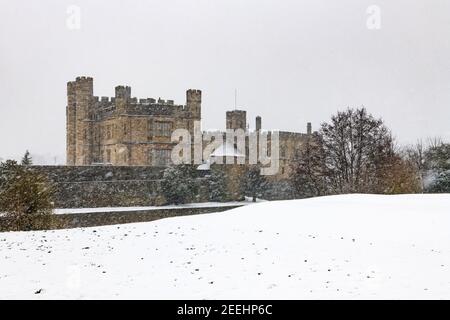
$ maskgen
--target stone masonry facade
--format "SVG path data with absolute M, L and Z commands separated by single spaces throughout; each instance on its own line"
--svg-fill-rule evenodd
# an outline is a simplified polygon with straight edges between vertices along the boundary
M 168 164 L 168 158 L 174 145 L 171 141 L 171 134 L 173 130 L 180 128 L 187 129 L 193 137 L 194 121 L 201 121 L 201 90 L 186 90 L 186 105 L 175 105 L 173 100 L 166 100 L 149 98 L 139 99 L 131 97 L 131 88 L 127 86 L 116 86 L 114 98 L 93 96 L 93 79 L 89 77 L 77 77 L 75 81 L 67 82 L 67 106 L 66 110 L 67 142 L 67 165 L 82 165 L 105 164 L 128 166 L 138 165 L 143 166 L 164 166 Z
M 124 207 L 147 206 L 157 206 L 166 204 L 161 189 L 161 181 L 164 168 L 160 167 L 138 166 L 62 166 L 32 166 L 28 169 L 46 176 L 55 190 L 53 197 L 54 207 L 59 208 Z M 245 166 L 215 165 L 217 170 L 222 170 L 226 178 L 224 182 L 227 190 L 228 201 L 243 201 L 243 194 L 240 190 L 243 175 L 245 171 Z M 283 180 L 271 180 L 262 198 L 269 200 L 291 199 L 298 197 L 287 181 Z M 195 181 L 198 187 L 198 193 L 193 202 L 209 202 L 210 192 L 207 177 L 211 172 L 198 170 Z
M 172 132 L 177 129 L 187 129 L 191 135 L 194 144 L 194 122 L 201 122 L 201 113 L 202 91 L 194 89 L 186 90 L 186 101 L 184 105 L 176 105 L 173 100 L 168 100 L 148 98 L 138 99 L 131 96 L 131 88 L 127 86 L 116 86 L 115 91 L 115 97 L 98 97 L 93 95 L 93 77 L 77 77 L 75 81 L 67 82 L 67 165 L 74 166 L 106 165 L 121 166 L 141 166 L 164 167 L 170 165 L 170 157 L 172 149 L 178 143 L 170 141 Z M 308 138 L 312 136 L 311 124 L 307 123 L 307 133 L 279 131 L 280 148 L 279 152 L 280 164 L 278 173 L 270 179 L 282 180 L 290 177 L 290 163 L 295 157 L 297 152 Z M 226 111 L 226 130 L 242 129 L 246 132 L 246 145 L 248 146 L 248 126 L 246 111 L 242 110 Z M 255 121 L 256 130 L 262 130 L 262 119 L 258 116 Z M 248 147 L 244 153 L 248 156 Z

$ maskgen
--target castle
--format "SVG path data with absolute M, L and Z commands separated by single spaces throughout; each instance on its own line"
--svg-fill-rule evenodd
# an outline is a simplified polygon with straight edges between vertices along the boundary
M 183 106 L 175 104 L 173 100 L 168 100 L 148 98 L 138 99 L 131 96 L 131 88 L 127 86 L 116 86 L 114 98 L 93 96 L 93 77 L 77 77 L 75 81 L 67 82 L 67 105 L 66 109 L 67 143 L 67 165 L 73 166 L 103 164 L 126 166 L 166 166 L 171 164 L 171 152 L 176 143 L 171 141 L 172 132 L 176 129 L 186 129 L 194 137 L 194 122 L 201 121 L 201 106 L 202 94 L 200 90 L 190 89 L 186 91 L 186 102 Z M 280 163 L 279 178 L 289 176 L 289 162 L 294 159 L 296 152 L 303 144 L 306 138 L 311 135 L 311 123 L 307 124 L 307 133 L 288 132 L 284 131 L 279 132 L 280 150 Z M 226 129 L 247 129 L 246 111 L 240 110 L 226 111 Z M 256 117 L 256 130 L 261 130 L 262 117 Z

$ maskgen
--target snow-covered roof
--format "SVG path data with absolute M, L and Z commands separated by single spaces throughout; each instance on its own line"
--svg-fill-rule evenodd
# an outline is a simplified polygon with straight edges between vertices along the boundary
M 215 150 L 210 156 L 211 157 L 245 157 L 245 155 L 240 152 L 237 148 L 230 144 L 231 143 L 226 142 L 217 148 Z
M 210 161 L 209 159 L 204 163 L 203 163 L 197 167 L 197 170 L 210 170 Z

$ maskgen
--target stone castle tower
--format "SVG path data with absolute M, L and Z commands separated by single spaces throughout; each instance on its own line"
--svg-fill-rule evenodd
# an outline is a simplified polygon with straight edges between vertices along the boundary
M 246 130 L 247 123 L 246 116 L 246 111 L 242 110 L 235 110 L 231 111 L 227 111 L 226 114 L 226 129 L 234 129 L 232 130 L 241 129 Z
M 90 165 L 98 163 L 117 165 L 141 165 L 164 166 L 170 164 L 170 154 L 173 147 L 171 140 L 172 131 L 179 128 L 188 129 L 193 137 L 194 121 L 201 121 L 201 100 L 202 94 L 200 90 L 186 90 L 186 105 L 175 105 L 173 100 L 155 99 L 151 98 L 139 99 L 131 97 L 131 88 L 127 86 L 116 86 L 114 98 L 93 96 L 93 79 L 89 77 L 77 77 L 76 80 L 67 83 L 67 106 L 66 110 L 67 142 L 67 165 Z

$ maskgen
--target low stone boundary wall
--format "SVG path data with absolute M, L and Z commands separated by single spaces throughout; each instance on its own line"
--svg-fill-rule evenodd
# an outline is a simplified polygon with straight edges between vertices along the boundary
M 29 168 L 36 172 L 46 175 L 54 186 L 56 191 L 54 195 L 54 206 L 58 208 L 82 208 L 116 206 L 147 206 L 160 205 L 164 204 L 164 199 L 160 190 L 161 180 L 164 168 L 156 167 L 124 166 L 33 166 Z M 199 188 L 199 193 L 196 202 L 204 202 L 209 201 L 209 194 L 201 172 L 199 170 L 197 180 Z
M 55 214 L 54 217 L 58 229 L 64 229 L 84 227 L 90 227 L 121 224 L 143 222 L 153 221 L 165 218 L 209 213 L 216 212 L 221 212 L 243 206 L 244 205 L 234 205 L 230 206 L 226 206 L 182 208 L 157 209 L 103 212 L 69 213 L 71 214 Z M 5 219 L 0 218 L 0 231 L 5 231 L 6 226 Z
M 156 167 L 126 166 L 32 166 L 30 170 L 46 175 L 55 187 L 54 206 L 58 208 L 86 208 L 116 206 L 157 206 L 165 203 L 161 190 L 161 179 L 164 168 Z M 225 183 L 230 201 L 240 201 L 244 195 L 241 189 L 245 171 L 245 166 L 216 165 L 225 173 Z M 269 179 L 267 187 L 261 198 L 268 200 L 281 200 L 299 198 L 294 189 L 288 180 Z M 205 202 L 210 201 L 210 192 L 205 176 L 210 172 L 198 170 L 196 181 L 199 187 L 199 192 L 194 202 Z

